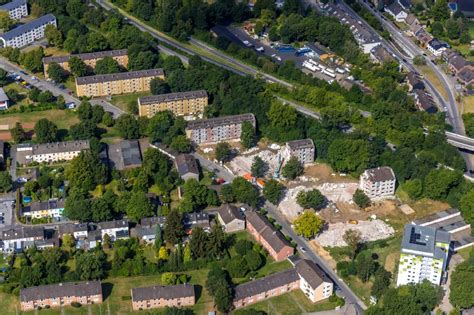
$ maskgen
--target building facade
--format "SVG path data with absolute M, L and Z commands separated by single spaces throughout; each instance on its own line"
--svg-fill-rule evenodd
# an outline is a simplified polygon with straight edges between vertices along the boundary
M 17 48 L 21 48 L 26 46 L 32 43 L 37 40 L 41 39 L 45 37 L 45 29 L 47 25 L 52 25 L 57 28 L 57 24 L 55 16 L 51 14 L 48 14 L 41 17 L 26 24 L 17 27 L 1 35 L 0 36 L 0 48 L 9 47 Z
M 129 224 L 128 220 L 117 220 L 113 221 L 110 221 L 98 223 L 98 228 L 100 231 L 101 235 L 101 239 L 103 240 L 105 235 L 109 235 L 111 241 L 114 241 L 118 239 L 124 238 L 128 238 L 129 236 Z
M 102 292 L 102 287 L 100 281 L 89 281 L 87 282 L 73 282 L 56 284 L 25 288 L 20 290 L 20 299 L 21 309 L 24 311 L 30 311 L 39 308 L 52 307 L 60 307 L 70 305 L 74 302 L 80 303 L 82 305 L 102 303 L 103 299 Z
M 105 96 L 150 91 L 150 81 L 155 78 L 164 79 L 164 73 L 162 69 L 151 69 L 149 70 L 144 70 L 110 74 L 81 77 L 76 78 L 76 92 L 78 97 L 86 96 L 87 97 L 101 97 Z
M 243 214 L 239 208 L 233 205 L 227 204 L 223 204 L 217 211 L 217 215 L 219 223 L 224 227 L 225 232 L 230 233 L 245 230 L 245 218 Z
M 262 215 L 253 211 L 246 212 L 246 226 L 247 230 L 255 239 L 259 243 L 263 246 L 275 261 L 282 261 L 286 259 L 294 253 L 294 249 L 288 241 L 286 240 L 281 232 L 274 228 L 272 224 Z
M 174 162 L 179 175 L 184 181 L 186 181 L 190 179 L 194 179 L 198 181 L 199 181 L 200 174 L 197 160 L 192 155 L 188 154 L 181 154 L 177 155 Z
M 151 118 L 158 112 L 169 110 L 176 116 L 183 116 L 187 117 L 201 115 L 208 104 L 208 96 L 206 90 L 196 90 L 198 91 L 193 91 L 173 93 L 140 97 L 138 98 L 139 116 L 145 116 Z
M 128 53 L 127 49 L 121 49 L 119 50 L 113 50 L 80 54 L 76 54 L 63 56 L 55 56 L 47 57 L 43 58 L 43 62 L 44 72 L 45 78 L 48 78 L 48 68 L 51 63 L 56 63 L 62 67 L 66 71 L 70 71 L 69 61 L 72 57 L 76 57 L 82 60 L 88 67 L 93 69 L 98 61 L 106 57 L 111 57 L 118 62 L 119 65 L 127 69 L 128 63 Z
M 3 11 L 8 12 L 10 18 L 14 20 L 19 20 L 23 18 L 24 17 L 28 16 L 28 12 L 27 1 L 25 0 L 14 0 L 12 1 L 7 3 L 1 6 L 0 5 L 0 10 Z
M 4 110 L 8 109 L 10 101 L 4 90 L 0 86 L 0 110 Z
M 90 144 L 89 140 L 77 140 L 73 141 L 57 142 L 52 143 L 38 144 L 23 144 L 15 146 L 15 159 L 19 164 L 24 165 L 34 162 L 43 163 L 51 163 L 61 161 L 67 161 L 71 160 L 80 154 L 81 151 L 90 149 Z
M 131 290 L 132 302 L 132 307 L 134 311 L 158 308 L 169 307 L 182 307 L 191 306 L 196 303 L 196 295 L 194 286 L 190 284 L 180 284 L 182 285 L 160 286 L 155 286 L 139 288 L 134 288 Z
M 397 286 L 413 283 L 421 283 L 424 279 L 436 285 L 440 285 L 442 279 L 446 271 L 450 248 L 450 234 L 444 231 L 438 230 L 434 227 L 422 226 L 418 226 L 411 224 L 407 224 L 404 230 L 397 281 Z
M 294 156 L 297 157 L 301 164 L 308 164 L 314 162 L 315 154 L 315 147 L 313 141 L 310 139 L 303 139 L 301 140 L 296 140 L 287 142 L 286 147 L 287 152 L 290 157 Z
M 45 240 L 44 228 L 39 226 L 34 226 L 32 227 L 22 227 L 14 228 L 7 230 L 1 232 L 1 236 L 0 240 L 2 244 L 1 248 L 3 253 L 8 253 L 21 252 L 25 249 L 35 245 L 36 242 L 40 242 Z
M 201 120 L 189 121 L 186 127 L 186 136 L 193 142 L 197 144 L 214 143 L 230 140 L 236 140 L 240 139 L 242 128 L 242 124 L 245 122 L 250 122 L 255 128 L 256 124 L 255 116 L 252 114 L 244 114 L 238 115 L 221 117 Z
M 360 176 L 359 187 L 368 197 L 372 199 L 376 198 L 393 197 L 395 192 L 396 180 L 395 175 L 393 171 L 390 167 L 380 167 L 376 168 L 367 170 Z
M 64 203 L 65 205 L 64 199 L 51 199 L 44 202 L 38 201 L 40 202 L 33 202 L 26 206 L 22 207 L 21 214 L 24 216 L 34 218 L 36 219 L 48 217 L 53 218 L 60 218 L 64 210 Z

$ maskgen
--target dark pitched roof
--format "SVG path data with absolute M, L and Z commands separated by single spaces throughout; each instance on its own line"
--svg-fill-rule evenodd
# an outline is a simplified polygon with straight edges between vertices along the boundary
M 263 216 L 253 211 L 249 211 L 251 212 L 247 212 L 246 217 L 247 222 L 251 224 L 265 241 L 270 245 L 275 252 L 280 252 L 284 247 L 289 246 L 291 247 L 291 244 L 286 240 L 281 232 L 275 229 L 271 223 Z
M 466 84 L 469 84 L 473 82 L 474 80 L 474 67 L 467 67 L 463 69 L 457 75 L 459 80 Z
M 378 45 L 371 50 L 372 55 L 378 60 L 382 62 L 389 62 L 394 61 L 394 60 L 393 56 L 389 53 L 387 49 L 385 49 L 382 45 Z
M 387 8 L 388 11 L 392 13 L 392 14 L 396 16 L 402 12 L 403 12 L 403 7 L 398 4 L 397 2 L 393 2 L 395 3 L 390 4 Z
M 299 277 L 295 269 L 290 269 L 285 271 L 277 273 L 272 275 L 239 285 L 235 289 L 234 300 L 239 300 L 257 295 L 258 294 L 292 283 L 299 280 Z
M 73 234 L 74 232 L 87 231 L 88 231 L 88 224 L 86 223 L 70 223 L 66 224 L 60 224 L 58 227 L 59 235 L 61 236 L 65 234 Z
M 198 174 L 199 174 L 199 170 L 198 166 L 197 161 L 192 155 L 188 154 L 181 154 L 177 156 L 176 157 L 175 162 L 177 170 L 180 176 L 182 176 L 189 173 Z
M 245 219 L 241 211 L 236 206 L 228 204 L 223 204 L 217 211 L 222 220 L 223 220 L 224 224 L 227 224 L 235 220 L 245 220 Z
M 132 288 L 132 301 L 142 301 L 158 299 L 174 299 L 188 297 L 195 297 L 195 289 L 193 285 L 189 284 L 180 284 L 182 285 L 162 286 L 156 286 L 137 288 Z
M 425 90 L 417 89 L 413 92 L 415 92 L 415 96 L 418 103 L 422 110 L 429 112 L 436 112 L 436 108 L 434 105 L 432 98 Z
M 25 0 L 14 0 L 12 1 L 0 6 L 0 10 L 7 11 L 11 11 L 9 10 L 15 9 L 21 6 L 26 4 L 28 2 Z
M 406 17 L 405 22 L 407 25 L 411 25 L 417 21 L 417 20 L 416 16 L 412 14 L 408 14 L 407 19 Z
M 296 270 L 299 275 L 306 280 L 311 287 L 315 289 L 323 283 L 326 282 L 332 282 L 327 275 L 317 264 L 310 260 L 303 259 L 296 262 Z
M 140 219 L 140 224 L 143 226 L 151 227 L 156 225 L 158 224 L 162 225 L 165 224 L 166 220 L 166 217 L 162 216 L 154 216 L 156 217 L 152 217 L 144 218 Z
M 410 85 L 415 89 L 424 89 L 425 87 L 423 82 L 422 82 L 418 73 L 412 71 L 407 74 L 407 80 Z
M 81 77 L 76 78 L 76 83 L 79 85 L 98 83 L 106 82 L 123 80 L 139 78 L 146 77 L 156 77 L 164 75 L 163 69 L 151 69 L 147 70 L 143 70 L 127 72 L 100 75 Z
M 292 150 L 296 150 L 306 148 L 313 148 L 314 150 L 314 144 L 312 139 L 303 139 L 299 140 L 296 140 L 287 142 L 287 144 L 290 148 Z
M 23 227 L 15 228 L 8 230 L 2 232 L 2 237 L 0 237 L 4 240 L 10 240 L 26 238 L 44 238 L 44 228 L 41 226 L 34 226 L 32 227 Z
M 458 71 L 462 69 L 464 66 L 469 65 L 469 61 L 468 63 L 465 58 L 458 53 L 456 52 L 452 52 L 448 54 L 447 55 L 448 63 Z
M 22 212 L 25 213 L 39 211 L 47 210 L 60 209 L 64 208 L 65 203 L 64 199 L 50 199 L 50 200 L 42 202 L 33 202 L 29 204 L 29 205 L 22 208 Z
M 140 97 L 138 102 L 142 105 L 152 104 L 166 102 L 170 102 L 189 99 L 207 98 L 207 92 L 204 90 L 198 90 L 194 91 L 190 91 L 173 93 L 156 95 Z
M 55 16 L 51 14 L 47 14 L 42 16 L 41 17 L 30 22 L 17 27 L 1 35 L 0 36 L 2 38 L 7 41 L 37 28 L 45 24 L 56 20 Z
M 128 54 L 127 49 L 122 49 L 118 50 L 112 50 L 96 52 L 86 53 L 80 54 L 76 54 L 61 56 L 52 56 L 43 58 L 43 64 L 57 63 L 61 63 L 69 61 L 73 57 L 77 57 L 82 60 L 101 59 L 105 57 L 111 57 L 124 56 Z
M 23 302 L 27 302 L 37 300 L 70 296 L 87 296 L 102 295 L 102 289 L 100 281 L 89 281 L 87 282 L 72 282 L 55 284 L 49 285 L 45 285 L 34 287 L 25 288 L 20 290 L 20 300 Z
M 229 125 L 234 124 L 239 124 L 248 121 L 252 123 L 255 127 L 255 116 L 249 113 L 247 114 L 236 115 L 230 116 L 226 116 L 208 119 L 196 120 L 188 122 L 186 129 L 192 129 L 190 130 L 209 128 L 213 128 L 221 126 Z
M 474 17 L 474 2 L 471 0 L 457 0 L 458 10 L 462 12 L 467 17 Z
M 365 176 L 370 180 L 374 182 L 381 182 L 396 179 L 393 170 L 389 167 L 376 167 L 378 168 L 368 169 L 362 174 Z
M 129 221 L 125 219 L 121 220 L 119 220 L 103 222 L 98 223 L 99 228 L 102 229 L 124 228 L 128 228 L 129 226 Z
M 442 41 L 435 38 L 434 38 L 427 44 L 430 46 L 435 50 L 438 50 L 442 48 L 449 48 L 449 45 L 446 43 Z
M 398 0 L 398 3 L 404 8 L 408 10 L 412 5 L 411 0 Z

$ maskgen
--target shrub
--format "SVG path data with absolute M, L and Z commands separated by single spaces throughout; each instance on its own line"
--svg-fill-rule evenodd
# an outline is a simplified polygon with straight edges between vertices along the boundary
M 81 307 L 81 303 L 77 302 L 73 302 L 72 301 L 71 306 L 77 308 Z

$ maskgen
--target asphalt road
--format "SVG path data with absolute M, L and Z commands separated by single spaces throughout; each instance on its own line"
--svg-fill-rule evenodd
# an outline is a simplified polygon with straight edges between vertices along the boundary
M 69 102 L 73 102 L 78 105 L 80 102 L 80 100 L 69 94 L 69 90 L 60 88 L 52 83 L 47 81 L 40 78 L 34 79 L 32 78 L 32 74 L 25 75 L 19 71 L 28 72 L 19 66 L 10 62 L 1 56 L 0 61 L 0 67 L 9 72 L 15 72 L 19 74 L 22 78 L 24 80 L 31 85 L 34 86 L 43 91 L 50 91 L 53 95 L 57 96 L 62 95 L 67 103 Z M 105 111 L 110 112 L 115 119 L 123 113 L 123 111 L 117 107 L 111 104 L 104 99 L 94 99 L 90 101 L 93 105 L 97 104 L 103 107 Z

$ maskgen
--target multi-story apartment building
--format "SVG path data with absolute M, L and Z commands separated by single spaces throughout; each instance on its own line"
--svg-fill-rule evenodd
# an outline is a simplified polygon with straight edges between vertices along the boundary
M 76 92 L 78 97 L 86 96 L 87 97 L 98 97 L 131 93 L 150 91 L 150 81 L 155 78 L 165 79 L 163 69 L 148 69 L 150 70 L 145 70 L 126 72 L 111 74 L 100 75 L 81 77 L 76 78 Z
M 299 289 L 305 294 L 310 301 L 314 303 L 329 298 L 333 293 L 333 283 L 320 267 L 316 265 L 313 261 L 303 259 L 295 262 L 294 268 L 239 285 L 235 289 L 233 304 L 235 308 L 240 308 L 254 303 Z
M 32 227 L 24 227 L 14 228 L 1 232 L 0 245 L 1 250 L 5 253 L 20 252 L 24 249 L 33 246 L 37 242 L 41 242 L 45 240 L 44 228 L 39 226 L 34 226 Z
M 425 279 L 436 285 L 440 284 L 447 267 L 447 263 L 450 249 L 450 234 L 432 227 L 407 224 L 405 226 L 401 249 L 400 260 L 398 271 L 397 286 L 413 283 L 420 283 Z
M 43 58 L 44 74 L 47 79 L 48 77 L 48 73 L 47 71 L 50 64 L 56 63 L 62 67 L 66 71 L 70 71 L 69 61 L 72 57 L 76 57 L 80 59 L 89 67 L 93 69 L 98 61 L 106 57 L 111 57 L 118 62 L 119 65 L 127 69 L 128 63 L 128 53 L 127 49 L 121 49 L 119 50 L 114 50 L 95 52 L 89 53 L 77 54 L 62 56 L 52 56 Z
M 29 15 L 28 14 L 27 1 L 25 0 L 14 0 L 12 1 L 7 3 L 1 6 L 0 7 L 0 11 L 3 11 L 8 12 L 10 18 L 14 20 L 19 20 Z
M 24 216 L 29 217 L 37 219 L 47 217 L 56 218 L 60 218 L 64 210 L 64 199 L 51 199 L 44 202 L 41 201 L 37 202 L 33 202 L 26 206 L 22 206 L 21 215 Z
M 181 116 L 190 117 L 202 114 L 205 108 L 208 104 L 208 96 L 206 90 L 198 90 L 196 91 L 192 91 L 155 95 L 142 97 L 138 98 L 139 116 L 153 117 L 157 112 L 169 110 L 176 116 Z
M 160 286 L 155 286 L 138 288 L 134 288 L 131 290 L 132 302 L 132 308 L 136 311 L 156 308 L 169 307 L 185 307 L 194 305 L 196 301 L 196 295 L 194 286 L 190 284 L 180 284 L 182 285 Z
M 313 141 L 310 139 L 304 139 L 300 140 L 296 140 L 287 142 L 286 146 L 286 150 L 287 154 L 291 157 L 293 156 L 297 157 L 301 164 L 308 164 L 314 162 L 315 152 L 315 147 Z
M 246 212 L 246 227 L 248 231 L 256 240 L 259 243 L 265 248 L 273 259 L 277 261 L 281 261 L 286 259 L 294 253 L 294 249 L 279 230 L 275 229 L 271 223 L 262 215 L 254 211 Z
M 395 175 L 393 171 L 390 167 L 379 167 L 377 168 L 365 170 L 363 174 L 361 174 L 360 179 L 359 187 L 368 197 L 372 199 L 374 198 L 393 197 L 395 190 L 396 179 Z
M 21 311 L 30 311 L 38 308 L 53 307 L 60 307 L 70 305 L 74 302 L 80 303 L 81 305 L 102 303 L 103 299 L 102 293 L 102 289 L 100 281 L 90 281 L 86 282 L 73 282 L 45 285 L 34 287 L 25 288 L 20 290 L 20 295 Z
M 56 28 L 57 24 L 55 16 L 51 14 L 47 14 L 26 24 L 17 27 L 5 33 L 0 35 L 0 48 L 9 47 L 17 48 L 21 48 L 30 44 L 37 40 L 45 37 L 45 29 L 47 25 L 52 25 Z
M 90 149 L 90 145 L 89 140 L 76 140 L 74 141 L 59 142 L 40 144 L 23 144 L 15 146 L 13 151 L 15 155 L 14 160 L 23 166 L 32 162 L 44 163 L 48 163 L 71 160 L 80 154 L 81 151 Z
M 242 124 L 245 122 L 250 122 L 255 128 L 256 124 L 255 116 L 252 114 L 244 114 L 240 115 L 237 115 L 191 121 L 187 123 L 186 130 L 186 136 L 193 142 L 197 144 L 210 143 L 214 143 L 223 141 L 240 139 L 242 128 Z

